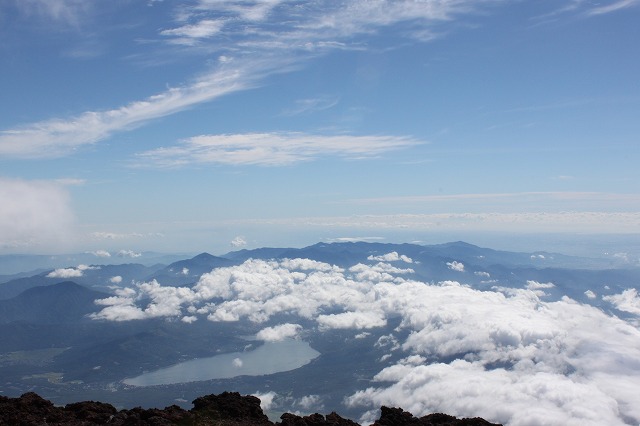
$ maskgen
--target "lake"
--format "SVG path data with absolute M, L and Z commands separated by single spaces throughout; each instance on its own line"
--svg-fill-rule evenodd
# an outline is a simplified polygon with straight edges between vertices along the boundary
M 172 366 L 145 373 L 139 376 L 123 380 L 123 384 L 135 386 L 147 386 L 173 384 L 229 378 L 244 375 L 254 376 L 265 375 L 294 370 L 307 364 L 320 355 L 318 351 L 314 350 L 307 342 L 291 339 L 275 342 L 267 342 L 253 350 L 247 351 L 222 354 L 211 357 L 191 360 L 179 363 Z

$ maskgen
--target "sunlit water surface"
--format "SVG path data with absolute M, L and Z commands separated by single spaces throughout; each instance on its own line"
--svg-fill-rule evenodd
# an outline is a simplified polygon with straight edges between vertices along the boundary
M 267 342 L 255 349 L 250 351 L 229 353 L 206 358 L 195 359 L 179 363 L 172 366 L 146 373 L 136 377 L 124 379 L 123 384 L 135 386 L 147 386 L 173 384 L 229 378 L 244 375 L 254 376 L 271 374 L 293 370 L 306 365 L 321 354 L 315 350 L 307 343 L 299 340 L 288 339 L 283 341 L 273 342 Z

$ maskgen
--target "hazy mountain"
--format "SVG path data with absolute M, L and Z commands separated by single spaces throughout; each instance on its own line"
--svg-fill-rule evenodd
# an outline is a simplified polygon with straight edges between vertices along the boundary
M 201 394 L 231 390 L 263 394 L 282 410 L 339 410 L 354 419 L 362 418 L 372 404 L 396 400 L 400 406 L 425 406 L 427 395 L 445 395 L 459 413 L 469 406 L 495 407 L 489 400 L 501 400 L 501 410 L 476 413 L 497 422 L 517 415 L 519 406 L 546 403 L 545 419 L 559 419 L 566 411 L 564 406 L 553 406 L 554 398 L 541 391 L 536 380 L 544 380 L 545 389 L 561 389 L 574 406 L 587 407 L 603 395 L 615 399 L 619 411 L 631 406 L 635 393 L 625 391 L 637 377 L 636 354 L 640 357 L 640 336 L 637 332 L 639 269 L 610 267 L 607 259 L 595 261 L 545 252 L 515 253 L 484 248 L 461 242 L 433 245 L 366 243 L 321 243 L 302 248 L 273 248 L 238 251 L 219 257 L 205 253 L 164 266 L 122 265 L 73 266 L 1 284 L 0 289 L 16 291 L 29 285 L 45 283 L 0 302 L 0 384 L 6 395 L 18 395 L 32 389 L 59 403 L 89 398 L 124 407 L 182 404 Z M 232 372 L 224 377 L 196 381 L 148 386 L 128 386 L 123 380 L 177 365 L 188 369 L 191 361 L 214 359 L 229 357 L 211 369 Z M 243 363 L 268 363 L 282 354 L 268 352 L 271 343 L 290 338 L 298 339 L 320 354 L 302 367 L 266 375 L 243 374 Z M 607 370 L 606 387 L 597 380 L 610 359 L 616 359 L 616 371 Z M 221 266 L 225 269 L 195 286 L 201 275 Z M 597 390 L 587 398 L 579 392 L 587 386 Z M 264 359 L 249 358 L 260 348 L 265 350 Z M 61 277 L 76 274 L 77 284 Z M 613 385 L 622 390 L 613 395 L 607 389 Z M 110 298 L 99 305 L 93 300 Z
M 156 271 L 164 267 L 164 265 L 147 266 L 140 264 L 127 264 L 101 265 L 76 265 L 43 272 L 36 275 L 14 279 L 0 284 L 0 300 L 14 297 L 26 290 L 35 287 L 52 285 L 72 279 L 77 283 L 101 291 L 108 291 L 109 286 L 118 285 L 129 285 L 133 282 L 144 280 Z
M 168 264 L 185 258 L 189 254 L 169 254 L 150 252 L 145 252 L 137 253 L 129 251 L 110 253 L 105 252 L 97 253 L 81 253 L 57 255 L 42 255 L 20 254 L 0 255 L 0 275 L 9 275 L 21 273 L 28 271 L 47 270 L 62 268 L 66 268 L 72 265 L 87 264 L 110 264 L 114 265 L 131 263 L 133 262 L 147 266 L 151 266 L 157 264 Z
M 7 323 L 19 321 L 35 324 L 56 324 L 83 321 L 89 313 L 95 312 L 96 308 L 93 300 L 108 297 L 108 294 L 91 290 L 71 281 L 67 281 L 47 286 L 30 288 L 14 298 L 0 301 L 0 323 Z
M 230 259 L 214 256 L 208 253 L 202 253 L 192 258 L 178 261 L 161 269 L 146 278 L 147 280 L 154 279 L 166 285 L 172 285 L 177 286 L 191 284 L 197 281 L 201 275 L 219 267 L 229 266 L 237 264 L 238 262 Z

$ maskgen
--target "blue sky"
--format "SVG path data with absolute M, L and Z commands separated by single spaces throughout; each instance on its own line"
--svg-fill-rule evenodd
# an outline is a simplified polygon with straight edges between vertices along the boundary
M 1 100 L 0 105 L 0 252 L 46 253 L 101 250 L 222 252 L 241 247 L 296 245 L 355 239 L 435 242 L 436 235 L 460 237 L 478 234 L 636 234 L 640 232 L 640 42 L 640 0 L 457 1 L 153 1 L 11 0 L 0 3 Z

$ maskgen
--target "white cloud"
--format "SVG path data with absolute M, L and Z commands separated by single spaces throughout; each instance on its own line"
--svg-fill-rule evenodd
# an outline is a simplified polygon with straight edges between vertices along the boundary
M 247 244 L 246 240 L 241 236 L 236 236 L 230 243 L 232 246 L 236 248 L 246 246 Z
M 467 0 L 458 2 L 431 2 L 389 1 L 373 2 L 361 1 L 326 3 L 306 9 L 305 13 L 300 13 L 298 5 L 277 1 L 253 2 L 217 2 L 203 1 L 191 6 L 178 6 L 179 27 L 159 30 L 159 36 L 171 43 L 181 43 L 203 49 L 209 56 L 213 52 L 221 52 L 230 60 L 222 61 L 196 78 L 181 85 L 109 110 L 91 110 L 72 117 L 36 122 L 0 132 L 0 156 L 31 158 L 64 156 L 72 153 L 76 148 L 101 141 L 118 132 L 133 129 L 151 120 L 166 116 L 204 102 L 208 102 L 224 95 L 254 87 L 266 77 L 274 73 L 289 72 L 298 68 L 310 58 L 336 49 L 363 48 L 356 38 L 395 24 L 408 23 L 404 33 L 417 40 L 428 40 L 429 27 L 459 15 L 471 13 L 481 3 L 474 1 Z M 90 3 L 79 0 L 26 0 L 22 3 L 33 5 L 31 9 L 44 10 L 47 15 L 71 22 L 78 19 L 83 7 Z M 278 156 L 268 161 L 256 150 L 235 155 L 227 150 L 222 162 L 236 164 L 255 163 L 284 164 L 292 162 L 293 152 L 274 152 L 270 154 Z M 176 164 L 170 160 L 172 152 L 179 155 L 181 161 L 193 161 L 191 147 L 181 146 L 148 152 L 144 156 L 157 162 Z M 227 28 L 219 18 L 222 14 L 233 24 Z M 302 157 L 309 160 L 310 155 L 308 151 Z
M 550 282 L 546 283 L 542 283 L 532 280 L 527 280 L 526 288 L 529 290 L 533 291 L 539 297 L 545 296 L 548 294 L 543 290 L 553 288 L 556 286 L 554 284 Z
M 199 39 L 210 37 L 220 32 L 220 31 L 224 25 L 224 21 L 222 20 L 204 19 L 194 24 L 186 25 L 176 28 L 161 31 L 160 34 L 164 36 L 176 37 L 178 38 L 173 40 L 179 44 L 192 44 Z
M 181 320 L 182 322 L 190 324 L 197 321 L 198 318 L 195 316 L 184 316 Z
M 24 158 L 37 158 L 58 157 L 66 155 L 82 145 L 92 144 L 110 137 L 115 132 L 128 130 L 139 126 L 150 120 L 168 115 L 184 109 L 192 105 L 213 99 L 228 93 L 248 88 L 250 77 L 241 66 L 230 71 L 223 69 L 215 71 L 184 87 L 170 89 L 141 101 L 135 101 L 116 109 L 104 111 L 90 111 L 68 119 L 56 119 L 34 123 L 0 132 L 0 156 Z
M 241 368 L 243 365 L 243 361 L 239 358 L 235 358 L 232 360 L 232 364 L 234 368 Z
M 75 268 L 64 268 L 56 269 L 48 274 L 47 275 L 48 278 L 70 278 L 81 277 L 84 275 L 84 271 L 89 270 L 101 269 L 97 266 L 79 265 Z
M 83 271 L 79 269 L 73 268 L 60 268 L 62 269 L 57 269 L 47 274 L 47 278 L 68 278 L 83 277 Z
M 117 251 L 117 256 L 120 257 L 126 257 L 135 258 L 140 257 L 143 255 L 141 253 L 135 252 L 131 250 L 123 250 L 125 249 Z
M 320 315 L 317 317 L 317 321 L 321 328 L 330 329 L 367 329 L 386 326 L 387 322 L 383 312 L 368 311 L 366 312 L 345 312 L 338 314 Z
M 307 395 L 295 401 L 295 405 L 306 411 L 313 410 L 316 412 L 320 411 L 323 407 L 322 398 L 318 395 Z
M 449 269 L 459 272 L 464 272 L 465 270 L 464 264 L 460 262 L 456 261 L 451 261 L 453 262 L 447 262 L 446 265 L 447 265 Z
M 21 249 L 37 247 L 46 248 L 53 246 L 64 246 L 73 236 L 74 215 L 71 206 L 69 194 L 65 187 L 58 182 L 44 181 L 32 181 L 0 177 L 0 249 Z
M 482 271 L 478 271 L 474 272 L 474 275 L 487 278 L 490 278 L 490 274 L 486 272 Z
M 109 251 L 103 250 L 99 250 L 92 252 L 92 254 L 97 257 L 106 258 L 111 257 L 111 255 Z
M 355 159 L 375 156 L 388 151 L 411 147 L 424 142 L 407 136 L 364 136 L 336 135 L 330 136 L 299 133 L 283 132 L 281 133 L 265 133 L 202 135 L 183 140 L 181 145 L 167 148 L 159 148 L 139 154 L 141 164 L 168 167 L 175 167 L 196 164 L 258 165 L 269 166 L 277 166 L 312 160 L 326 156 L 337 156 Z
M 156 282 L 138 284 L 134 289 L 116 289 L 116 295 L 96 302 L 103 309 L 92 317 L 117 321 L 157 317 L 183 318 L 186 310 L 191 318 L 204 316 L 214 321 L 249 320 L 259 325 L 279 314 L 298 316 L 316 324 L 317 333 L 333 328 L 366 329 L 372 334 L 390 318 L 399 319 L 399 326 L 377 338 L 374 348 L 389 364 L 376 375 L 374 383 L 347 398 L 349 406 L 366 409 L 386 405 L 401 406 L 418 416 L 431 412 L 447 412 L 457 416 L 481 416 L 491 421 L 514 425 L 550 424 L 585 425 L 640 423 L 640 394 L 636 391 L 640 377 L 640 330 L 633 323 L 608 315 L 600 309 L 579 303 L 566 297 L 555 301 L 543 301 L 534 292 L 550 288 L 552 283 L 528 282 L 529 289 L 479 291 L 457 282 L 430 284 L 411 280 L 395 272 L 391 264 L 359 265 L 346 269 L 307 259 L 292 259 L 283 261 L 248 260 L 241 265 L 216 269 L 205 275 L 191 288 L 165 287 Z M 297 324 L 287 323 L 261 329 L 258 335 L 266 340 L 297 335 L 302 327 Z M 608 299 L 620 308 L 639 310 L 637 291 L 628 290 Z M 403 357 L 398 361 L 389 361 L 392 352 Z
M 122 233 L 106 232 L 98 231 L 91 233 L 91 237 L 97 239 L 102 239 L 113 240 L 133 238 L 140 238 L 144 236 L 139 233 Z
M 398 261 L 401 260 L 407 263 L 413 263 L 412 259 L 405 255 L 399 255 L 396 251 L 379 256 L 375 256 L 371 255 L 367 257 L 368 260 L 372 260 L 386 262 Z
M 620 294 L 613 295 L 609 296 L 604 296 L 603 300 L 607 301 L 613 304 L 617 309 L 637 315 L 640 315 L 640 296 L 635 288 L 625 290 Z
M 256 393 L 251 395 L 260 399 L 260 406 L 263 411 L 268 411 L 272 409 L 276 404 L 275 400 L 277 399 L 279 395 L 272 391 L 264 393 Z
M 256 339 L 264 341 L 279 341 L 283 340 L 297 337 L 301 330 L 302 330 L 302 326 L 298 324 L 293 324 L 287 323 L 272 327 L 268 327 L 261 330 L 256 334 Z
M 591 290 L 588 290 L 583 293 L 590 299 L 594 299 L 598 296 Z
M 370 237 L 339 237 L 335 238 L 327 239 L 328 242 L 373 242 L 383 240 L 386 238 L 382 237 L 377 237 L 374 236 Z

